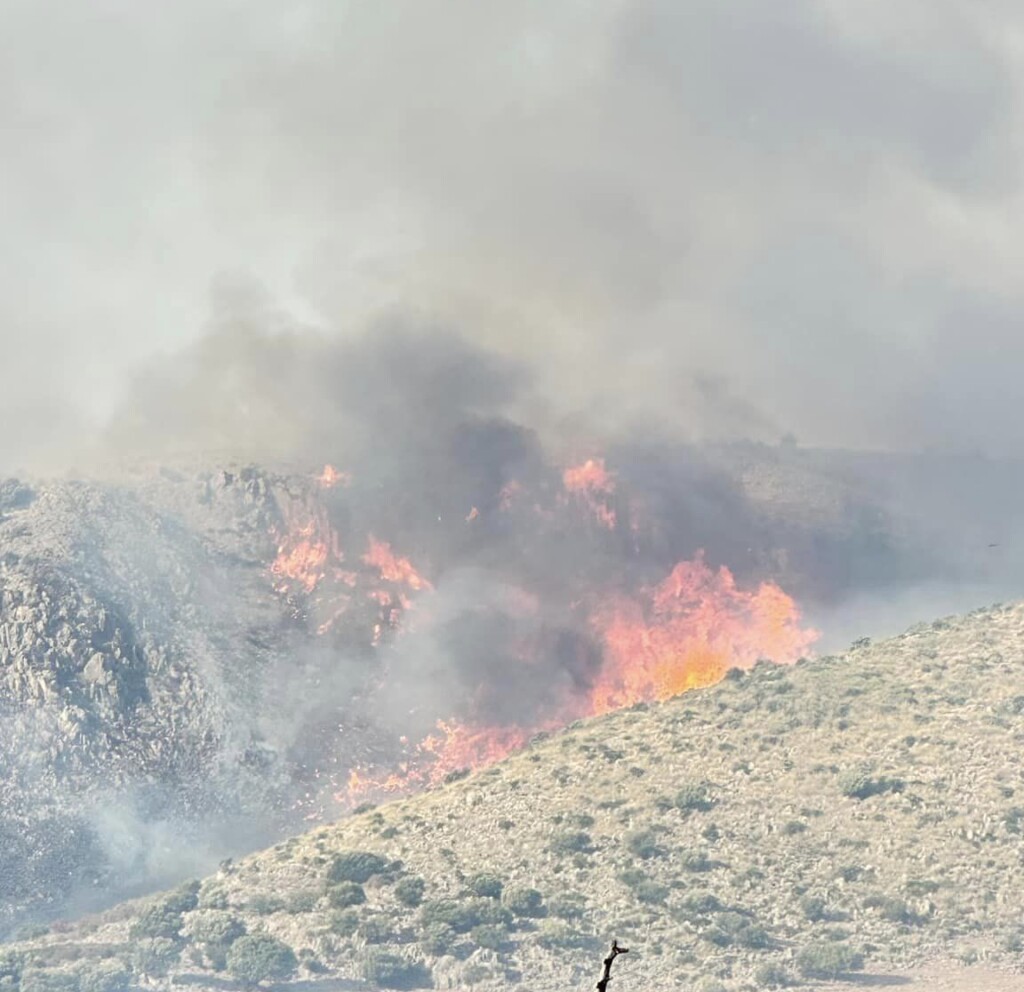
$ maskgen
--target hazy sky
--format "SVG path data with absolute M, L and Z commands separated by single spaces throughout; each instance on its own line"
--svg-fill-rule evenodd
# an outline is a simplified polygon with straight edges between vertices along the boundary
M 1024 423 L 1017 397 L 1024 360 L 1022 141 L 1024 7 L 1000 0 L 588 0 L 389 0 L 385 3 L 91 0 L 0 0 L 0 368 L 0 469 L 25 464 L 36 451 L 76 444 L 85 423 L 115 410 L 135 370 L 207 334 L 216 288 L 248 280 L 302 322 L 356 334 L 380 311 L 422 315 L 537 364 L 547 395 L 613 423 L 651 412 L 682 433 L 775 437 L 790 430 L 806 443 L 955 448 L 1024 454 Z

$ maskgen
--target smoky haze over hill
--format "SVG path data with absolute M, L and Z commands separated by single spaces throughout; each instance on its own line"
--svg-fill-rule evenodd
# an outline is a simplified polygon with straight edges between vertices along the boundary
M 594 591 L 653 600 L 662 583 L 729 568 L 741 600 L 776 582 L 822 633 L 821 647 L 1020 593 L 1024 435 L 1014 398 L 1024 351 L 1018 278 L 1021 12 L 1001 3 L 732 5 L 604 0 L 594 4 L 400 1 L 385 5 L 180 3 L 161 9 L 114 1 L 85 9 L 10 0 L 0 45 L 0 123 L 12 139 L 0 167 L 6 198 L 0 230 L 0 477 L 19 475 L 0 487 L 1 742 L 6 835 L 41 838 L 0 864 L 13 916 L 52 915 L 152 885 L 323 812 L 340 773 L 393 752 L 398 733 L 425 733 L 448 709 L 527 732 L 546 725 L 564 696 L 589 698 L 609 652 L 587 614 Z M 417 595 L 432 606 L 413 638 L 390 640 Z M 326 462 L 352 478 L 334 488 L 313 482 Z M 570 491 L 568 467 L 610 475 Z M 728 658 L 746 664 L 771 651 L 760 643 Z M 299 574 L 299 556 L 311 551 L 324 575 Z
M 645 416 L 686 437 L 776 439 L 789 431 L 813 446 L 954 450 L 1024 455 L 1024 434 L 1012 405 L 1022 348 L 1017 257 L 1021 105 L 1018 42 L 1024 14 L 1005 3 L 793 4 L 781 7 L 617 0 L 596 3 L 401 2 L 382 8 L 311 1 L 288 5 L 183 2 L 164 9 L 113 2 L 87 13 L 48 1 L 6 4 L 2 60 L 6 95 L 0 109 L 9 147 L 0 175 L 9 194 L 0 241 L 5 423 L 0 460 L 8 469 L 69 463 L 86 435 L 123 403 L 131 371 L 203 334 L 211 281 L 239 272 L 307 323 L 355 334 L 381 309 L 425 316 L 535 367 L 541 397 L 562 411 L 584 410 L 610 430 Z

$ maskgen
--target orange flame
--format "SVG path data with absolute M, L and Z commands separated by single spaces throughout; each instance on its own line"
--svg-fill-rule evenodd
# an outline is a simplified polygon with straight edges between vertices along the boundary
M 680 562 L 662 583 L 641 593 L 640 599 L 619 596 L 598 608 L 590 620 L 605 645 L 605 664 L 590 697 L 590 714 L 596 715 L 641 701 L 664 700 L 688 690 L 715 683 L 732 667 L 748 668 L 762 658 L 789 664 L 808 652 L 819 633 L 799 626 L 800 613 L 792 599 L 773 583 L 763 583 L 753 592 L 738 589 L 730 571 L 724 566 L 715 571 L 707 566 L 701 553 L 692 561 Z
M 414 591 L 428 590 L 432 588 L 429 582 L 418 573 L 408 558 L 396 556 L 387 542 L 378 540 L 371 534 L 368 539 L 368 549 L 362 557 L 364 563 L 378 569 L 382 579 L 389 582 L 406 585 Z
M 275 585 L 279 592 L 286 592 L 296 586 L 310 594 L 324 578 L 329 560 L 341 561 L 344 557 L 336 534 L 327 522 L 325 513 L 314 510 L 304 523 L 291 525 L 288 532 L 279 539 L 276 556 L 270 567 L 271 574 L 278 580 Z
M 643 701 L 664 700 L 688 690 L 713 684 L 734 667 L 748 668 L 762 658 L 789 664 L 808 652 L 819 634 L 802 626 L 795 602 L 778 586 L 768 581 L 751 588 L 740 588 L 727 567 L 711 568 L 700 553 L 692 560 L 679 562 L 662 581 L 631 592 L 571 589 L 571 611 L 601 647 L 599 666 L 585 686 L 554 700 L 531 725 L 484 725 L 472 718 L 437 720 L 436 730 L 414 745 L 403 741 L 404 762 L 388 768 L 353 768 L 338 800 L 352 806 L 364 798 L 402 793 L 439 783 L 454 771 L 484 767 L 523 747 L 537 733 Z M 356 602 L 367 612 L 353 611 L 340 631 L 347 636 L 361 623 L 367 643 L 376 646 L 401 629 L 399 622 L 418 594 L 433 588 L 408 559 L 370 533 L 358 565 L 345 566 L 340 539 L 314 486 L 303 502 L 284 513 L 287 526 L 270 569 L 277 591 L 286 594 L 302 593 L 312 598 L 320 634 L 329 633 Z M 557 525 L 565 520 L 555 507 L 576 509 L 610 530 L 617 526 L 614 499 L 618 499 L 632 530 L 639 530 L 642 505 L 617 492 L 617 479 L 600 458 L 593 458 L 562 472 L 562 490 L 528 494 L 520 482 L 510 480 L 498 494 L 500 510 L 533 506 L 541 518 Z M 533 592 L 512 586 L 505 606 L 517 615 L 537 614 L 542 607 Z M 321 488 L 348 484 L 348 476 L 328 465 L 316 480 Z M 521 655 L 523 664 L 536 662 L 542 649 L 530 642 Z M 474 521 L 480 513 L 474 505 L 465 520 Z
M 731 667 L 749 668 L 763 657 L 779 663 L 792 663 L 809 651 L 819 632 L 800 626 L 800 613 L 792 599 L 773 583 L 762 583 L 753 591 L 740 590 L 728 568 L 710 569 L 700 552 L 694 560 L 680 562 L 660 584 L 643 590 L 635 599 L 620 594 L 598 604 L 588 619 L 603 644 L 604 662 L 589 692 L 565 700 L 557 717 L 539 726 L 477 726 L 450 720 L 437 722 L 438 734 L 431 734 L 418 745 L 402 773 L 375 778 L 363 772 L 355 773 L 343 798 L 351 804 L 368 795 L 391 794 L 441 782 L 451 771 L 482 768 L 522 748 L 535 733 L 552 730 L 575 719 L 601 715 L 643 701 L 659 701 L 719 681 Z
M 330 464 L 325 464 L 323 471 L 316 479 L 320 486 L 324 488 L 332 488 L 337 485 L 347 487 L 351 485 L 352 477 L 350 473 L 340 471 Z
M 582 464 L 565 469 L 563 473 L 563 486 L 567 492 L 583 502 L 598 522 L 609 530 L 613 530 L 616 525 L 616 512 L 608 504 L 615 491 L 615 478 L 607 469 L 603 458 L 588 459 Z

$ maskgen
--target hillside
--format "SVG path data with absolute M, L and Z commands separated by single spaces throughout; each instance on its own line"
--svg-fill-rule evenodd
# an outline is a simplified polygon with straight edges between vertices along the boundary
M 416 797 L 388 803 L 223 867 L 216 875 L 153 900 L 128 904 L 11 947 L 10 987 L 19 964 L 22 992 L 52 987 L 57 973 L 87 975 L 89 988 L 125 985 L 119 962 L 147 983 L 168 970 L 174 981 L 204 988 L 231 987 L 222 971 L 243 931 L 272 934 L 296 951 L 297 978 L 337 989 L 370 973 L 389 983 L 455 988 L 510 985 L 537 991 L 591 985 L 604 946 L 613 935 L 634 950 L 618 967 L 620 988 L 765 986 L 859 964 L 876 973 L 950 960 L 1015 970 L 1024 964 L 1024 893 L 1019 883 L 1024 847 L 1024 781 L 1018 755 L 1024 735 L 1024 604 L 918 626 L 891 640 L 787 668 L 764 664 L 708 689 L 572 726 L 497 765 Z
M 23 925 L 97 909 L 211 869 L 222 857 L 259 848 L 303 829 L 310 816 L 339 815 L 338 796 L 354 767 L 396 768 L 403 756 L 400 738 L 423 739 L 440 719 L 511 727 L 521 738 L 591 711 L 549 687 L 586 696 L 609 649 L 594 632 L 593 615 L 664 580 L 681 560 L 707 561 L 709 578 L 730 568 L 745 596 L 766 581 L 781 582 L 808 613 L 854 587 L 925 573 L 919 542 L 905 539 L 895 516 L 879 525 L 868 495 L 827 483 L 804 485 L 816 470 L 774 465 L 796 494 L 748 493 L 737 466 L 722 468 L 696 450 L 621 454 L 621 471 L 591 459 L 568 475 L 527 436 L 490 422 L 457 427 L 445 461 L 407 453 L 385 473 L 375 456 L 345 472 L 314 466 L 259 467 L 204 459 L 118 465 L 92 479 L 0 480 L 0 939 Z M 725 638 L 729 664 L 748 664 L 762 653 L 789 660 L 802 654 L 803 634 L 791 648 L 738 629 Z M 402 620 L 409 607 L 436 620 L 413 630 Z M 490 471 L 478 472 L 479 451 L 502 454 Z M 811 512 L 817 490 L 828 494 L 829 513 Z M 756 653 L 739 658 L 733 649 L 742 642 Z M 416 706 L 420 723 L 411 728 L 406 715 Z

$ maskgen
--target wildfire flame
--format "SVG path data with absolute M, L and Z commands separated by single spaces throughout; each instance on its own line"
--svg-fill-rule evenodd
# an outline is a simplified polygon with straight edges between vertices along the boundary
M 350 473 L 340 471 L 330 464 L 325 464 L 324 469 L 316 479 L 320 486 L 326 489 L 332 488 L 339 485 L 347 488 L 352 483 L 352 478 Z
M 568 468 L 563 472 L 563 485 L 567 493 L 582 501 L 594 518 L 603 526 L 610 530 L 616 527 L 616 514 L 614 509 L 607 504 L 615 492 L 615 478 L 606 468 L 604 458 L 587 459 L 579 465 Z
M 429 582 L 419 574 L 408 558 L 396 555 L 387 542 L 378 540 L 371 534 L 368 540 L 368 549 L 362 558 L 363 562 L 378 569 L 382 579 L 392 583 L 403 584 L 415 591 L 428 590 L 432 588 Z
M 748 668 L 764 657 L 780 663 L 791 663 L 808 652 L 818 632 L 800 627 L 797 604 L 776 585 L 763 582 L 754 592 L 739 589 L 728 568 L 710 569 L 701 553 L 692 561 L 679 562 L 663 582 L 634 599 L 618 596 L 598 606 L 590 621 L 604 643 L 605 665 L 590 695 L 589 715 L 597 715 L 642 701 L 664 700 L 691 689 L 715 683 L 732 667 Z
M 402 739 L 402 759 L 386 768 L 353 767 L 337 798 L 351 807 L 368 797 L 402 793 L 436 784 L 455 771 L 483 767 L 523 747 L 536 734 L 644 701 L 659 701 L 720 680 L 731 668 L 748 668 L 763 658 L 790 664 L 809 652 L 818 634 L 802 625 L 798 605 L 771 581 L 743 589 L 726 566 L 711 568 L 701 551 L 693 559 L 681 561 L 660 581 L 637 588 L 602 587 L 587 574 L 565 599 L 567 618 L 600 652 L 586 676 L 526 725 L 488 724 L 470 714 L 457 718 L 438 712 L 435 729 L 416 744 Z M 303 596 L 318 606 L 319 634 L 326 634 L 358 604 L 369 613 L 362 628 L 367 644 L 375 647 L 403 631 L 398 619 L 434 587 L 407 557 L 395 552 L 390 543 L 369 533 L 363 539 L 346 532 L 345 544 L 366 544 L 357 564 L 343 567 L 342 543 L 322 503 L 313 497 L 288 514 L 270 571 L 276 588 L 285 596 Z M 565 523 L 550 507 L 577 508 L 609 531 L 616 527 L 617 479 L 600 458 L 592 458 L 561 473 L 562 486 L 538 497 L 538 527 Z M 515 585 L 507 591 L 510 611 L 518 616 L 551 608 L 530 591 Z M 527 490 L 515 480 L 497 493 L 497 509 L 507 513 Z M 328 465 L 316 480 L 320 488 L 348 484 L 349 476 Z M 621 499 L 631 530 L 638 530 L 638 506 L 627 496 Z M 543 661 L 538 645 L 530 642 L 517 665 Z M 465 520 L 474 521 L 482 514 L 474 505 Z

